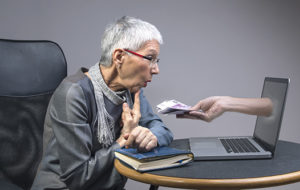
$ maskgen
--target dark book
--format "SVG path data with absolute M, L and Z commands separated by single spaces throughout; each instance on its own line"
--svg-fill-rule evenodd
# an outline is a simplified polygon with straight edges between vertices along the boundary
M 181 166 L 193 161 L 194 156 L 191 151 L 185 150 L 181 150 L 165 146 L 157 147 L 148 152 L 140 152 L 134 148 L 124 148 L 115 150 L 115 157 L 126 164 L 138 171 L 143 172 L 148 171 L 168 168 L 177 167 Z

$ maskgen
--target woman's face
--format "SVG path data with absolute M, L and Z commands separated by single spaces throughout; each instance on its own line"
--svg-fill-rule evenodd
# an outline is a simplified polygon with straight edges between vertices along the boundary
M 133 54 L 127 53 L 125 55 L 123 65 L 122 63 L 122 68 L 119 73 L 121 78 L 123 82 L 124 87 L 130 90 L 132 93 L 137 91 L 141 88 L 147 86 L 147 83 L 151 82 L 153 73 L 154 74 L 158 74 L 159 73 L 159 69 L 157 64 L 151 64 L 151 61 Z M 146 42 L 144 46 L 140 49 L 134 52 L 144 56 L 150 57 L 154 60 L 158 57 L 160 49 L 160 47 L 159 43 L 155 40 L 151 40 L 151 41 Z M 152 65 L 152 67 L 149 66 Z

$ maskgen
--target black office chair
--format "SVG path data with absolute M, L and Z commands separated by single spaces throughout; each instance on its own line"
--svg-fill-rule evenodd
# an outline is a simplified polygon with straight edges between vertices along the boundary
M 43 131 L 44 119 L 49 101 L 53 92 L 67 74 L 67 66 L 65 57 L 61 48 L 56 43 L 49 41 L 32 41 L 6 40 L 0 39 L 0 189 L 30 189 L 43 153 Z

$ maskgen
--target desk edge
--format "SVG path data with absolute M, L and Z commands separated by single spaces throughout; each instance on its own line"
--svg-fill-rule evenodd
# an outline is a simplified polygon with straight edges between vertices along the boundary
M 233 179 L 199 179 L 183 178 L 163 176 L 145 173 L 140 173 L 133 169 L 129 168 L 122 164 L 119 160 L 115 159 L 114 163 L 115 167 L 119 173 L 133 180 L 149 184 L 171 187 L 180 188 L 188 188 L 192 189 L 197 188 L 208 188 L 212 189 L 225 188 L 237 189 L 242 188 L 255 188 L 268 187 L 282 185 L 300 181 L 300 171 L 285 174 L 281 175 L 277 175 L 264 177 L 251 178 Z

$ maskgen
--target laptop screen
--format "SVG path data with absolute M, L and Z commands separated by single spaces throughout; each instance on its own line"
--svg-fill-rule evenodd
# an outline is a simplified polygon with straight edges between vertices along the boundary
M 271 99 L 273 106 L 273 111 L 271 116 L 267 117 L 262 116 L 258 116 L 257 119 L 254 134 L 254 138 L 264 145 L 265 148 L 273 153 L 274 153 L 277 140 L 278 140 L 281 124 L 286 99 L 287 91 L 289 84 L 289 79 L 274 78 L 266 77 L 264 83 L 262 94 L 262 97 L 267 97 Z

